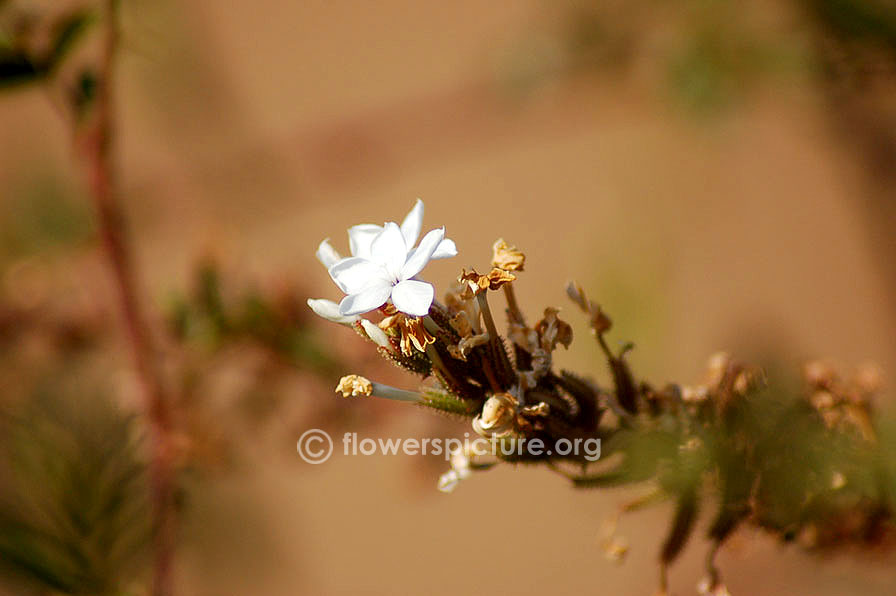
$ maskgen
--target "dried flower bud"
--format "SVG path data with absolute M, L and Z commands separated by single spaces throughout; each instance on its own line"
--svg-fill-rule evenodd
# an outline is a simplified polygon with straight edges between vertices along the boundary
M 514 246 L 509 245 L 501 238 L 494 243 L 493 248 L 493 253 L 492 266 L 507 271 L 523 271 L 525 260 L 525 255 Z
M 512 432 L 517 402 L 510 394 L 502 393 L 491 396 L 485 403 L 481 414 L 477 415 L 473 421 L 473 429 L 479 434 L 485 437 L 499 436 L 506 436 Z
M 373 390 L 372 383 L 367 379 L 358 375 L 348 375 L 341 378 L 335 390 L 338 393 L 342 393 L 343 397 L 370 396 Z

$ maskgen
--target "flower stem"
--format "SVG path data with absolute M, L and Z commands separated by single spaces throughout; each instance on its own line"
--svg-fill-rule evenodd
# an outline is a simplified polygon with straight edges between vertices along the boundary
M 503 285 L 503 288 L 508 307 L 508 312 L 512 320 L 519 325 L 525 326 L 525 320 L 517 302 L 512 284 L 508 283 Z
M 434 344 L 430 344 L 426 346 L 426 354 L 433 366 L 438 369 L 441 374 L 450 382 L 456 386 L 462 386 L 446 367 Z
M 424 401 L 423 396 L 419 393 L 396 388 L 383 384 L 371 381 L 372 389 L 371 396 L 398 401 L 418 403 Z
M 498 333 L 489 306 L 487 299 L 486 292 L 481 292 L 476 296 L 486 328 L 491 338 L 494 339 L 498 337 Z
M 99 223 L 99 235 L 116 285 L 118 302 L 148 423 L 150 456 L 149 466 L 153 524 L 153 555 L 152 596 L 171 596 L 173 592 L 172 568 L 175 534 L 173 510 L 174 489 L 169 440 L 171 417 L 152 343 L 152 337 L 138 297 L 136 276 L 120 203 L 114 159 L 114 69 L 118 46 L 118 0 L 106 0 L 105 26 L 99 67 L 95 109 L 92 124 L 84 129 L 79 140 L 87 165 L 90 189 Z

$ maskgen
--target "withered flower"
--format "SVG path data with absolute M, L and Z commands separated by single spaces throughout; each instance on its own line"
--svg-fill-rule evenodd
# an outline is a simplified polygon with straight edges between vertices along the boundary
M 507 436 L 513 433 L 513 425 L 516 415 L 517 401 L 511 394 L 501 393 L 491 396 L 485 403 L 481 413 L 475 417 L 472 424 L 473 428 L 477 433 L 486 438 Z
M 412 356 L 415 349 L 420 352 L 426 352 L 426 346 L 435 342 L 435 339 L 425 328 L 422 318 L 409 316 L 401 312 L 396 313 L 386 317 L 379 323 L 379 327 L 389 335 L 398 337 L 402 353 L 406 356 Z
M 567 294 L 590 318 L 590 326 L 595 334 L 600 335 L 610 330 L 612 326 L 612 322 L 606 314 L 602 310 L 598 304 L 588 299 L 582 287 L 576 282 L 570 281 L 567 286 Z
M 568 348 L 572 341 L 573 337 L 572 326 L 558 318 L 559 309 L 549 307 L 544 310 L 544 318 L 536 324 L 535 330 L 541 338 L 542 348 L 553 351 L 559 343 Z
M 364 377 L 357 375 L 348 375 L 341 378 L 335 390 L 337 393 L 341 392 L 344 397 L 370 396 L 373 390 L 373 386 L 371 382 Z
M 482 275 L 475 271 L 475 269 L 468 272 L 464 269 L 458 280 L 464 284 L 464 289 L 459 297 L 465 299 L 469 299 L 486 290 L 490 290 L 495 291 L 505 284 L 515 280 L 516 276 L 509 272 L 498 268 L 493 268 L 488 274 Z
M 525 260 L 525 256 L 516 246 L 508 245 L 502 238 L 497 240 L 493 246 L 493 256 L 492 263 L 493 267 L 508 271 L 523 271 Z

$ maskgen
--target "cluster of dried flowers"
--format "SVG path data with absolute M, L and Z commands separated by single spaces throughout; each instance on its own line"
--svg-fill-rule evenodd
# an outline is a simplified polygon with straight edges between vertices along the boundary
M 790 400 L 771 387 L 761 370 L 735 362 L 726 353 L 711 357 L 704 381 L 691 387 L 671 384 L 658 388 L 635 378 L 626 359 L 630 344 L 615 352 L 604 339 L 612 322 L 578 285 L 569 283 L 568 297 L 589 317 L 590 328 L 606 359 L 613 385 L 604 388 L 589 378 L 554 368 L 552 353 L 560 346 L 569 347 L 574 331 L 550 306 L 531 326 L 518 306 L 513 287 L 525 263 L 524 253 L 500 239 L 495 243 L 489 272 L 463 271 L 440 303 L 432 286 L 417 277 L 430 259 L 456 255 L 456 248 L 441 230 L 433 230 L 414 248 L 422 224 L 423 206 L 419 200 L 403 223 L 355 226 L 349 230 L 352 257 L 341 258 L 325 239 L 316 253 L 346 297 L 339 304 L 326 300 L 308 300 L 313 311 L 329 320 L 351 326 L 387 359 L 430 382 L 419 391 L 400 390 L 354 375 L 341 378 L 336 391 L 345 396 L 373 396 L 409 402 L 472 419 L 472 429 L 495 446 L 488 454 L 462 448 L 451 457 L 451 469 L 440 479 L 440 490 L 451 491 L 460 480 L 502 461 L 542 464 L 570 479 L 576 487 L 648 486 L 648 492 L 619 511 L 630 511 L 661 500 L 675 501 L 675 512 L 660 554 L 660 593 L 666 593 L 666 567 L 679 555 L 695 527 L 701 502 L 711 493 L 717 509 L 707 531 L 713 545 L 700 591 L 707 594 L 728 594 L 714 565 L 715 551 L 740 524 L 748 523 L 768 531 L 784 541 L 796 540 L 814 549 L 854 544 L 868 546 L 893 542 L 896 474 L 874 427 L 870 398 L 880 387 L 873 372 L 865 371 L 852 384 L 841 381 L 829 367 L 816 363 L 806 368 L 806 389 Z M 601 440 L 603 459 L 595 463 L 583 453 L 558 448 L 561 441 L 580 444 L 585 440 Z M 507 330 L 503 337 L 498 331 L 488 297 L 502 292 L 506 303 Z M 605 545 L 609 556 L 623 556 L 627 547 L 610 532 Z M 383 316 L 377 323 L 360 316 L 377 310 Z M 546 447 L 533 453 L 525 446 L 534 444 Z

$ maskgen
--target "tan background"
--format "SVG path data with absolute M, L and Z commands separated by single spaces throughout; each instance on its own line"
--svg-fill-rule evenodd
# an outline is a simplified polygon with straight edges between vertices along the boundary
M 893 259 L 876 253 L 857 199 L 867 190 L 862 165 L 829 129 L 820 99 L 799 82 L 763 90 L 730 114 L 709 123 L 693 121 L 661 100 L 645 79 L 621 84 L 602 77 L 555 81 L 524 97 L 503 92 L 497 83 L 508 52 L 549 27 L 556 13 L 537 1 L 492 2 L 282 2 L 127 2 L 120 99 L 121 153 L 127 204 L 145 285 L 156 299 L 183 283 L 196 257 L 211 252 L 246 276 L 269 276 L 285 270 L 318 297 L 339 297 L 312 253 L 324 236 L 343 248 L 348 224 L 401 219 L 417 196 L 426 200 L 426 227 L 445 225 L 461 251 L 458 258 L 428 267 L 426 277 L 442 287 L 464 266 L 487 264 L 491 242 L 501 235 L 526 250 L 528 267 L 517 287 L 523 307 L 533 316 L 547 305 L 565 306 L 564 283 L 575 277 L 615 316 L 614 340 L 633 340 L 636 371 L 657 382 L 696 380 L 708 355 L 721 348 L 750 358 L 771 348 L 794 367 L 807 357 L 834 356 L 847 368 L 869 359 L 896 371 L 896 309 L 880 269 Z M 178 578 L 184 595 L 559 593 L 650 594 L 656 585 L 655 556 L 670 512 L 664 507 L 625 518 L 621 530 L 632 544 L 630 559 L 620 567 L 606 561 L 597 542 L 602 521 L 635 492 L 576 492 L 546 470 L 500 468 L 465 482 L 450 496 L 434 490 L 441 464 L 404 457 L 340 457 L 316 468 L 300 462 L 293 448 L 301 429 L 274 425 L 258 436 L 246 436 L 239 470 L 210 479 L 191 501 Z M 823 562 L 750 534 L 739 534 L 718 557 L 729 587 L 736 594 L 892 594 L 893 564 L 844 555 Z M 33 168 L 52 167 L 73 178 L 66 132 L 39 90 L 9 94 L 0 103 L 0 182 L 11 183 Z M 457 422 L 433 422 L 398 405 L 386 404 L 383 425 L 358 427 L 359 436 L 417 436 L 466 430 Z M 700 577 L 704 545 L 696 540 L 670 574 L 676 593 L 687 594 Z M 602 372 L 580 316 L 565 308 L 579 336 L 563 365 Z M 337 399 L 333 394 L 300 392 L 294 398 L 306 403 Z M 332 338 L 356 339 L 334 328 Z

